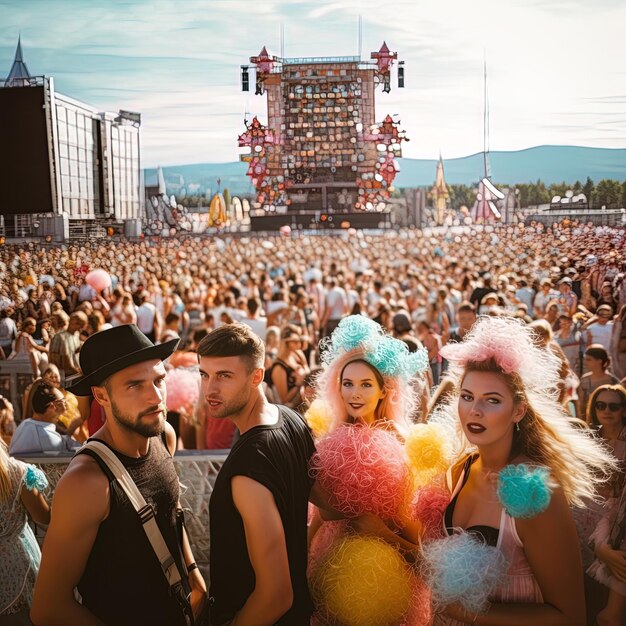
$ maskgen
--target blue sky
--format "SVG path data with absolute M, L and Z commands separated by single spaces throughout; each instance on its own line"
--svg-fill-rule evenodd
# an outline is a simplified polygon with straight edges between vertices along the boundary
M 626 148 L 626 47 L 623 43 L 626 5 L 623 0 L 403 0 L 392 2 L 365 0 L 310 1 L 306 0 L 0 0 L 0 77 L 9 73 L 19 32 L 22 37 L 23 54 L 31 74 L 54 76 L 57 90 L 106 110 L 128 109 L 142 112 L 142 156 L 145 167 L 209 161 L 222 162 L 238 159 L 237 134 L 242 132 L 244 113 L 257 114 L 265 121 L 265 98 L 240 92 L 239 67 L 266 45 L 270 53 L 280 55 L 280 27 L 285 27 L 285 57 L 356 55 L 358 15 L 362 15 L 364 59 L 385 40 L 406 64 L 406 88 L 390 92 L 377 91 L 377 118 L 397 113 L 411 140 L 403 150 L 407 158 L 459 157 L 482 150 L 482 68 L 484 52 L 488 62 L 491 149 L 512 150 L 543 144 L 579 145 L 614 148 Z

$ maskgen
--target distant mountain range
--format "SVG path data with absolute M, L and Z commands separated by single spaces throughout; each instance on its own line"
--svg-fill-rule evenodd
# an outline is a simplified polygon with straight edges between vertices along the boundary
M 584 183 L 588 175 L 595 183 L 604 178 L 626 181 L 626 149 L 611 149 L 570 146 L 538 146 L 520 151 L 492 151 L 489 156 L 492 180 L 499 184 L 512 184 L 534 182 L 540 179 L 547 184 L 563 182 L 572 183 L 578 180 Z M 168 194 L 180 195 L 183 191 L 188 195 L 198 195 L 217 191 L 217 179 L 221 178 L 221 189 L 228 188 L 233 195 L 250 194 L 254 191 L 246 173 L 248 164 L 239 162 L 178 165 L 163 167 Z M 434 183 L 437 160 L 404 158 L 399 160 L 401 168 L 393 184 L 398 188 L 430 186 Z M 483 154 L 479 153 L 465 157 L 444 160 L 445 180 L 451 184 L 476 184 L 482 176 L 483 166 Z M 157 169 L 145 169 L 146 185 L 156 184 Z

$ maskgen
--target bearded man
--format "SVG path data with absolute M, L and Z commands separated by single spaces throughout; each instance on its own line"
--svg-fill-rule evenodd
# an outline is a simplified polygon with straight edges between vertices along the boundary
M 105 444 L 124 465 L 146 501 L 173 558 L 190 597 L 174 597 L 143 527 L 142 520 L 106 464 L 91 450 L 83 449 L 73 458 L 57 486 L 52 505 L 54 512 L 47 533 L 30 616 L 36 626 L 53 624 L 129 626 L 145 625 L 184 626 L 190 603 L 194 616 L 199 614 L 206 599 L 206 586 L 195 563 L 181 519 L 179 484 L 172 457 L 176 446 L 175 430 L 166 422 L 166 372 L 163 362 L 177 348 L 178 338 L 156 346 L 134 325 L 122 325 L 92 335 L 84 344 L 80 353 L 80 364 L 83 376 L 67 390 L 81 397 L 92 394 L 106 414 L 105 424 L 91 438 Z M 76 600 L 75 588 L 83 601 Z

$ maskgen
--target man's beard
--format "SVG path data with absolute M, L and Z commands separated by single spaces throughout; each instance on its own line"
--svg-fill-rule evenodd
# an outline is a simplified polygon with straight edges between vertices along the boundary
M 124 414 L 112 400 L 111 405 L 112 415 L 120 426 L 124 429 L 148 438 L 160 435 L 164 430 L 165 417 L 164 416 L 164 409 L 158 405 L 153 406 L 137 415 L 134 420 L 132 416 Z M 158 411 L 160 408 L 163 418 L 154 424 L 145 423 L 140 419 L 144 416 Z

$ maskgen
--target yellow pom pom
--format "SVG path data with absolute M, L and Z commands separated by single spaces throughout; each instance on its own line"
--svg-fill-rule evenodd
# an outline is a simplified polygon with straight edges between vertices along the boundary
M 422 485 L 429 481 L 434 475 L 445 472 L 453 460 L 451 458 L 453 450 L 444 427 L 435 423 L 429 424 L 417 424 L 411 427 L 405 441 L 405 447 L 409 464 L 414 476 L 416 486 Z
M 329 432 L 333 421 L 328 406 L 324 400 L 320 398 L 316 398 L 311 404 L 311 405 L 305 414 L 305 418 L 313 433 L 315 439 L 319 439 Z
M 379 539 L 360 537 L 353 537 L 338 540 L 331 548 L 312 581 L 312 590 L 317 609 L 323 613 L 327 612 L 346 626 L 390 626 L 398 622 L 409 610 L 412 592 L 410 568 L 396 549 Z

